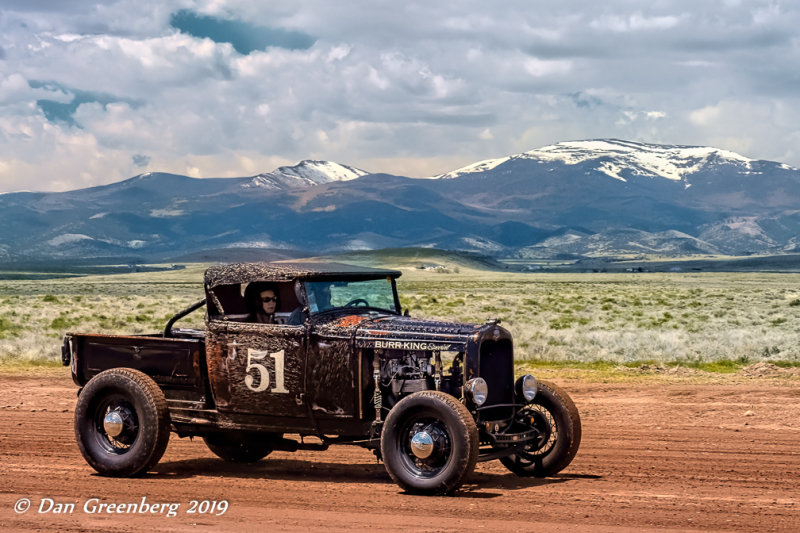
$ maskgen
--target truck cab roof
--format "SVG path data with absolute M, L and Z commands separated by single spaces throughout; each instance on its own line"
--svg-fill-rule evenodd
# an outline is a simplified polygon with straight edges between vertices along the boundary
M 275 282 L 297 280 L 365 280 L 387 278 L 396 278 L 402 275 L 400 271 L 359 266 L 333 262 L 260 262 L 234 263 L 214 266 L 207 269 L 205 273 L 204 280 L 206 287 L 210 289 L 222 285 L 249 283 L 255 281 Z

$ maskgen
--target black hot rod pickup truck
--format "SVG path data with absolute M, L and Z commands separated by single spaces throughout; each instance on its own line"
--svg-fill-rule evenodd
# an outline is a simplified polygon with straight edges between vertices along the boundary
M 135 476 L 152 468 L 161 459 L 172 431 L 180 437 L 201 437 L 212 452 L 226 461 L 257 462 L 274 450 L 326 449 L 331 444 L 359 445 L 374 451 L 398 485 L 409 492 L 435 494 L 454 492 L 472 472 L 477 461 L 497 459 L 517 476 L 551 476 L 571 464 L 582 438 L 579 413 L 565 390 L 527 374 L 515 380 L 512 336 L 494 320 L 480 325 L 415 319 L 402 312 L 395 283 L 401 272 L 339 264 L 310 263 L 244 263 L 209 267 L 204 276 L 205 298 L 172 317 L 161 334 L 122 336 L 67 333 L 61 355 L 79 389 L 74 424 L 78 446 L 86 461 L 103 476 Z M 205 331 L 173 327 L 177 320 L 205 307 Z M 316 436 L 320 442 L 304 442 L 305 436 Z

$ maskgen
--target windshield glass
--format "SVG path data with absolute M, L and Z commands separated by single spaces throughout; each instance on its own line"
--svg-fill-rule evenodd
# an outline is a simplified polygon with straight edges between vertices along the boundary
M 311 313 L 317 313 L 339 308 L 351 308 L 355 310 L 359 308 L 375 308 L 396 313 L 395 301 L 393 288 L 390 277 L 376 280 L 358 281 L 342 282 L 344 281 L 304 282 L 305 288 Z

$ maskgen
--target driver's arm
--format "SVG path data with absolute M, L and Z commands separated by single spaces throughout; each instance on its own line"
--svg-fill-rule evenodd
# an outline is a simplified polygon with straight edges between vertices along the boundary
M 304 315 L 302 306 L 297 306 L 292 312 L 287 320 L 286 325 L 302 325 L 304 321 Z

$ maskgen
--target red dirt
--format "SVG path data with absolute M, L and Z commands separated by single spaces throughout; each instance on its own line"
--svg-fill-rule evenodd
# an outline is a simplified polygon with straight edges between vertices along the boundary
M 338 445 L 325 452 L 276 452 L 254 465 L 231 465 L 215 458 L 200 440 L 178 439 L 174 434 L 164 457 L 150 474 L 138 479 L 100 478 L 83 460 L 75 444 L 72 423 L 76 389 L 68 378 L 0 375 L 0 457 L 3 481 L 0 487 L 0 527 L 21 531 L 126 531 L 221 530 L 296 531 L 321 530 L 422 531 L 800 531 L 800 387 L 759 380 L 727 385 L 565 383 L 564 388 L 573 396 L 583 419 L 583 443 L 572 465 L 559 476 L 546 479 L 523 479 L 508 472 L 498 461 L 479 464 L 469 483 L 454 497 L 426 497 L 403 494 L 369 451 Z M 105 503 L 180 503 L 176 516 L 90 513 L 83 508 L 93 498 Z M 229 509 L 221 516 L 187 513 L 191 500 L 228 501 Z M 50 505 L 45 497 L 57 504 L 76 504 L 72 513 L 39 513 Z M 28 512 L 16 513 L 13 506 L 23 497 L 32 501 Z

